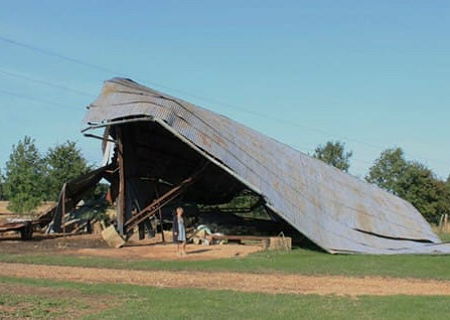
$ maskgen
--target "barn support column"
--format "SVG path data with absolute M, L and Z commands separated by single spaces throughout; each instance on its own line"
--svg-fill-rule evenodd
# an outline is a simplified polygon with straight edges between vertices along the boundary
M 123 137 L 122 130 L 120 126 L 116 126 L 116 141 L 118 154 L 119 176 L 119 199 L 118 208 L 117 223 L 118 223 L 117 227 L 119 234 L 123 236 L 124 234 L 125 215 L 126 205 L 125 175 L 124 168 L 124 158 Z

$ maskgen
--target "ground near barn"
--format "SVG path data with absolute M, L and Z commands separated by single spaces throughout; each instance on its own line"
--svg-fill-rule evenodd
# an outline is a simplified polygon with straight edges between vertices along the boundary
M 257 245 L 242 245 L 234 244 L 209 246 L 197 245 L 188 245 L 187 248 L 188 255 L 184 257 L 178 257 L 176 253 L 177 249 L 175 244 L 169 242 L 163 244 L 159 234 L 154 238 L 140 241 L 133 237 L 127 242 L 123 248 L 117 249 L 108 247 L 108 246 L 99 235 L 81 235 L 61 237 L 62 236 L 35 235 L 31 241 L 22 241 L 15 235 L 8 236 L 0 237 L 0 253 L 19 254 L 35 253 L 60 254 L 100 257 L 123 259 L 141 259 L 164 260 L 184 259 L 185 260 L 205 260 L 229 258 L 241 256 L 242 257 L 261 250 L 261 246 Z
M 121 249 L 108 248 L 98 236 L 87 235 L 61 238 L 43 238 L 25 242 L 12 238 L 0 237 L 0 318 L 100 318 L 181 318 L 186 319 L 285 318 L 297 314 L 304 318 L 352 318 L 369 319 L 391 318 L 404 319 L 445 319 L 450 311 L 450 256 L 335 256 L 319 252 L 299 249 L 288 252 L 252 252 L 258 246 L 187 246 L 190 253 L 186 259 L 174 256 L 174 245 L 156 245 L 148 241 L 140 244 L 132 243 Z M 99 295 L 99 303 L 92 297 Z

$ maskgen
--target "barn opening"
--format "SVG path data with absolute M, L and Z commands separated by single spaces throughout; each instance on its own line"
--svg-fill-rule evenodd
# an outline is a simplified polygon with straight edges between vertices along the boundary
M 114 148 L 110 151 L 107 177 L 110 183 L 110 200 L 118 205 L 117 230 L 125 238 L 131 235 L 135 229 L 139 228 L 139 237 L 153 236 L 154 232 L 171 229 L 172 217 L 175 208 L 180 205 L 184 208 L 188 226 L 204 226 L 215 234 L 231 235 L 252 238 L 276 236 L 281 234 L 287 237 L 291 237 L 296 245 L 313 246 L 315 245 L 283 219 L 267 207 L 264 197 L 249 188 L 235 177 L 185 143 L 158 123 L 141 117 L 114 120 L 119 124 L 108 125 L 104 134 L 110 141 L 114 141 Z

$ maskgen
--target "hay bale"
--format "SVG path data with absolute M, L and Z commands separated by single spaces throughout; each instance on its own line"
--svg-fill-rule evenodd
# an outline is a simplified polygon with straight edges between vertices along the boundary
M 117 232 L 114 226 L 111 225 L 103 230 L 101 234 L 103 239 L 105 240 L 110 247 L 119 248 L 121 248 L 125 243 L 125 242 L 122 238 Z
M 270 237 L 269 242 L 269 250 L 283 250 L 287 251 L 292 249 L 292 239 L 289 237 Z

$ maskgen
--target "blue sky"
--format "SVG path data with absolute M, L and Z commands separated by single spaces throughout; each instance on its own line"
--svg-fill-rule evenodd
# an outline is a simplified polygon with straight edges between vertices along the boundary
M 348 149 L 353 151 L 350 173 L 362 177 L 383 149 L 398 146 L 404 149 L 408 159 L 422 161 L 444 179 L 450 174 L 450 94 L 450 1 L 229 1 L 0 1 L 0 168 L 4 167 L 14 143 L 26 135 L 34 137 L 41 152 L 68 139 L 76 141 L 91 164 L 101 160 L 99 141 L 81 136 L 82 122 L 86 106 L 99 94 L 103 81 L 115 76 L 125 76 L 151 87 L 184 99 L 230 117 L 302 151 L 311 153 L 317 145 L 330 140 L 344 141 Z M 35 81 L 66 87 L 58 88 Z M 80 64 L 60 56 L 84 62 Z M 104 68 L 89 67 L 86 63 Z

